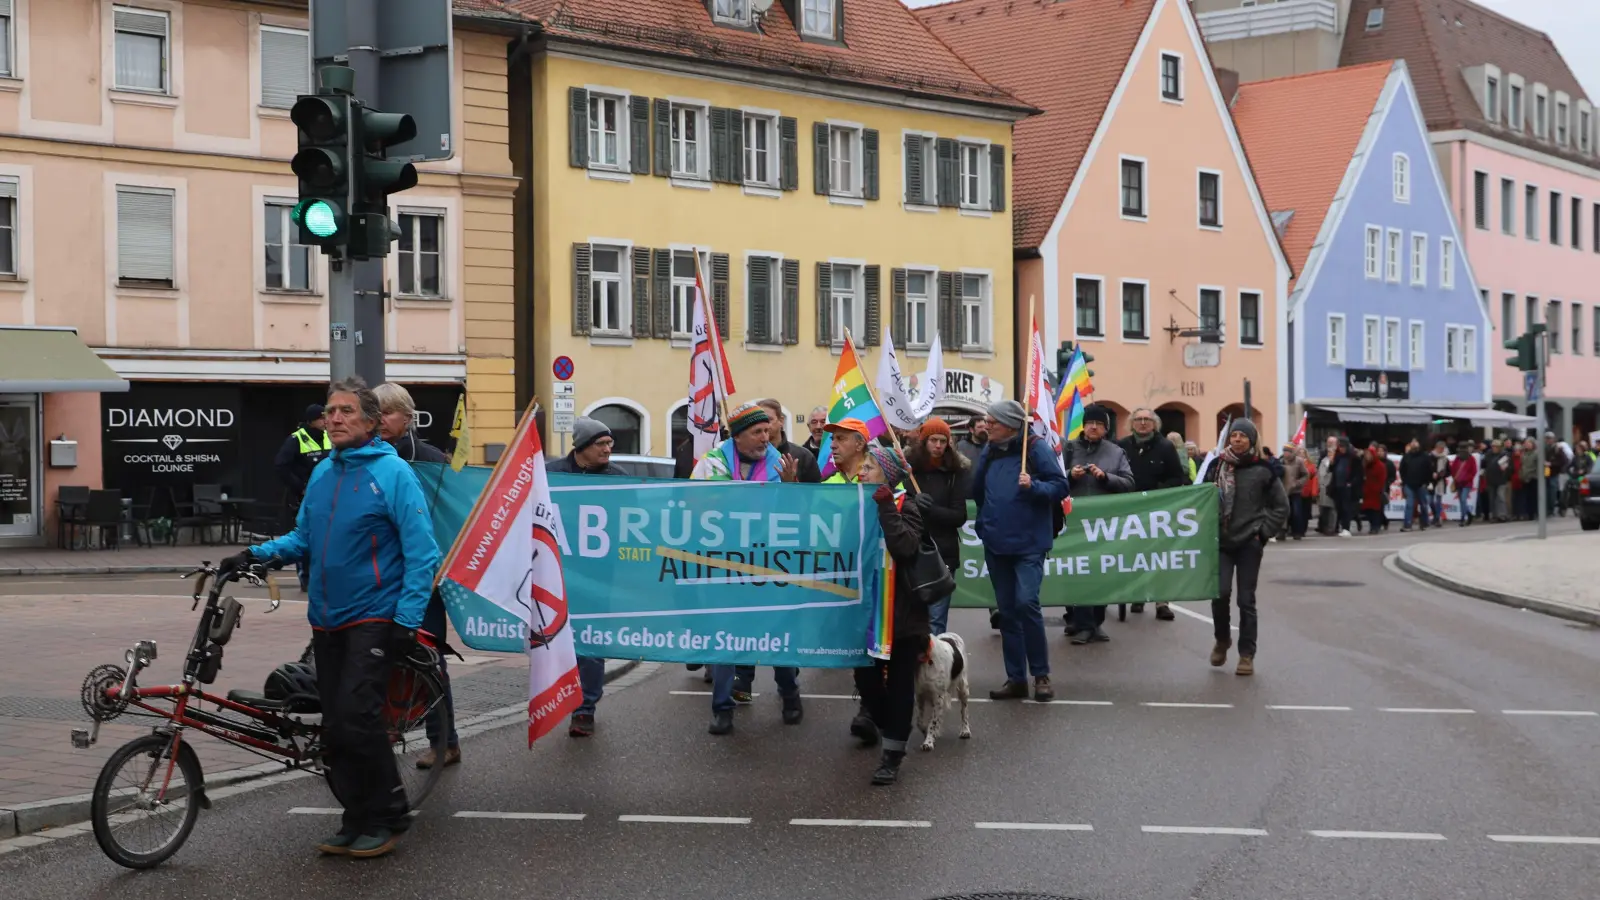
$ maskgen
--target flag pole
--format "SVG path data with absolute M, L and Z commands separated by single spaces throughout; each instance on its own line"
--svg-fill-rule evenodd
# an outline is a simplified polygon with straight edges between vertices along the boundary
M 1031 434 L 1031 424 L 1037 397 L 1029 398 L 1037 386 L 1033 371 L 1035 342 L 1032 337 L 1038 332 L 1036 318 L 1030 318 L 1030 333 L 1028 341 L 1028 353 L 1025 373 L 1024 399 L 1029 408 L 1025 409 L 1025 419 L 1022 438 L 1021 467 L 1020 474 L 1027 475 L 1027 465 L 1029 453 L 1027 439 Z M 1034 297 L 1030 294 L 1029 303 L 1030 314 L 1034 303 Z
M 467 529 L 466 524 L 471 522 L 478 515 L 490 492 L 487 488 L 511 458 L 511 454 L 507 451 L 496 463 L 485 485 L 485 489 L 481 491 L 455 537 L 448 552 L 441 558 L 434 580 L 434 587 L 437 588 L 460 546 Z M 511 443 L 507 446 L 507 450 L 519 446 L 526 429 L 534 427 L 535 415 L 538 405 L 538 397 L 533 397 L 515 431 Z
M 720 332 L 714 314 L 714 309 L 701 263 L 699 251 L 695 249 L 692 253 L 695 265 L 701 303 L 703 304 L 708 330 L 716 335 L 711 342 L 711 351 L 713 358 L 713 389 L 718 399 L 718 406 L 721 413 L 721 420 L 716 441 L 721 442 L 721 428 L 731 428 L 727 404 L 728 397 L 726 387 L 723 383 L 723 368 L 725 363 Z
M 862 371 L 862 380 L 874 405 L 879 410 L 879 417 L 883 419 L 886 428 L 890 434 L 893 445 L 902 458 L 906 461 L 906 471 L 914 489 L 918 494 L 923 493 L 912 471 L 910 462 L 904 451 L 894 428 L 883 415 L 871 383 Z M 845 341 L 853 347 L 853 340 L 848 326 L 844 326 Z M 857 357 L 857 367 L 859 372 L 860 366 L 859 357 Z

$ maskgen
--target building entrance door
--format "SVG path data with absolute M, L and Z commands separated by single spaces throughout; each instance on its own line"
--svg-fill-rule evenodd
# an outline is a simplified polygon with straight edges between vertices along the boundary
M 40 526 L 41 475 L 36 423 L 38 412 L 37 399 L 32 397 L 0 397 L 0 538 L 37 536 Z

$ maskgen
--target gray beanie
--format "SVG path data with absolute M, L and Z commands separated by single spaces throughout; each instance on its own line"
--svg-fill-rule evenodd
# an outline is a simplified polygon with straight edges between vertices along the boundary
M 1015 430 L 1020 430 L 1024 427 L 1027 420 L 1027 414 L 1021 403 L 1015 400 L 1001 400 L 989 406 L 987 412 L 996 422 Z
M 1258 446 L 1259 438 L 1257 428 L 1250 419 L 1240 418 L 1229 422 L 1228 429 L 1229 436 L 1235 431 L 1245 434 L 1250 441 L 1252 448 Z
M 579 417 L 574 421 L 573 434 L 573 448 L 574 452 L 582 451 L 601 437 L 611 436 L 612 432 L 606 425 L 595 419 L 588 417 Z

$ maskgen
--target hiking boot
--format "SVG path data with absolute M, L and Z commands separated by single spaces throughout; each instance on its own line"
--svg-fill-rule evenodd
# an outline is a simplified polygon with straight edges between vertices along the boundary
M 874 786 L 886 786 L 896 783 L 900 766 L 905 755 L 904 751 L 893 751 L 885 750 L 882 755 L 879 766 L 872 775 L 871 782 Z
M 352 844 L 359 836 L 356 832 L 342 830 L 337 834 L 321 842 L 317 848 L 323 855 L 348 855 Z
M 753 702 L 753 695 L 750 684 L 736 680 L 731 691 L 731 696 L 735 703 L 740 704 L 748 704 Z
M 1109 642 L 1111 639 L 1100 627 L 1096 626 L 1089 633 L 1089 642 L 1094 643 L 1105 642 Z
M 1052 702 L 1056 696 L 1048 676 L 1039 676 L 1035 678 L 1034 689 L 1034 700 L 1039 703 L 1045 703 Z
M 569 726 L 569 736 L 576 738 L 588 737 L 593 735 L 595 731 L 595 719 L 593 714 L 580 714 L 572 716 Z
M 356 838 L 349 846 L 346 854 L 354 858 L 373 858 L 383 856 L 392 851 L 399 837 L 397 833 L 385 828 L 377 828 Z
M 1232 646 L 1232 640 L 1220 640 L 1216 642 L 1210 657 L 1210 664 L 1214 667 L 1221 667 L 1226 663 L 1228 652 Z
M 1002 687 L 989 692 L 990 700 L 1019 700 L 1029 698 L 1029 687 L 1024 681 L 1007 681 Z
M 1157 604 L 1155 616 L 1158 621 L 1175 621 L 1175 614 L 1169 604 Z
M 433 768 L 438 761 L 435 752 L 431 749 L 418 758 L 415 764 L 417 769 L 426 770 Z M 459 764 L 461 760 L 461 753 L 459 747 L 449 747 L 444 755 L 443 768 Z
M 1135 614 L 1140 614 L 1144 613 L 1145 603 L 1132 603 L 1130 611 Z
M 1236 668 L 1236 675 L 1248 677 L 1254 675 L 1253 657 L 1241 655 Z
M 996 609 L 991 609 L 989 616 L 989 622 L 992 630 L 1000 630 L 1001 620 L 999 611 Z
M 851 734 L 860 740 L 863 748 L 875 746 L 879 743 L 881 736 L 876 724 L 863 707 L 851 721 L 849 729 Z
M 1086 629 L 1079 631 L 1071 631 L 1070 628 L 1068 632 L 1069 638 L 1069 642 L 1074 645 L 1083 645 L 1091 642 L 1093 635 L 1093 629 Z
M 713 716 L 708 729 L 709 734 L 720 736 L 729 734 L 734 730 L 733 715 L 731 710 L 719 710 L 713 712 Z
M 803 709 L 801 699 L 798 695 L 782 698 L 782 720 L 785 725 L 799 725 L 803 718 Z

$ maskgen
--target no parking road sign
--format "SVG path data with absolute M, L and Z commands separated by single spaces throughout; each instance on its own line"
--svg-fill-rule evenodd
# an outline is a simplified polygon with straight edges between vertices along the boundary
M 553 374 L 557 380 L 564 381 L 570 380 L 575 373 L 575 366 L 570 357 L 563 355 L 557 357 L 554 361 L 552 367 Z

